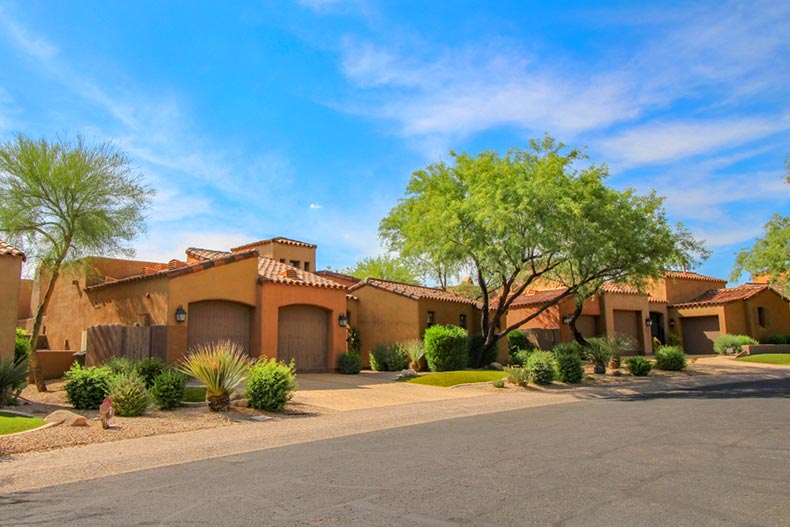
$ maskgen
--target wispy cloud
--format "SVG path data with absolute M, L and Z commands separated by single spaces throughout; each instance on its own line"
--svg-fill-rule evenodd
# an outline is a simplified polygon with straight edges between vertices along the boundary
M 316 203 L 310 203 L 309 208 L 315 210 L 324 208 L 323 207 L 323 205 Z

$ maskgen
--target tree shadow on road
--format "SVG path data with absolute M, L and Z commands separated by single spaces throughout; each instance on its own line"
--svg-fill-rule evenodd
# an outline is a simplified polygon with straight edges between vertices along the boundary
M 756 398 L 781 398 L 790 399 L 790 379 L 770 379 L 757 381 L 736 382 L 703 387 L 672 389 L 664 391 L 650 393 L 608 394 L 598 397 L 604 399 L 626 401 L 639 401 L 659 399 L 733 399 Z

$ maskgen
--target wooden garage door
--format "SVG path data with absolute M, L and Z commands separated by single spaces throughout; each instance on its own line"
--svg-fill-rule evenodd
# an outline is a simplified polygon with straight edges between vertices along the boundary
M 637 311 L 615 310 L 613 312 L 614 330 L 616 334 L 625 335 L 631 337 L 638 348 L 630 351 L 638 351 L 642 349 L 642 344 L 640 330 L 641 312 Z
M 188 304 L 188 347 L 220 340 L 230 340 L 237 343 L 243 347 L 246 353 L 250 354 L 250 340 L 252 316 L 252 308 L 239 303 L 224 301 L 205 301 Z
M 293 358 L 298 371 L 327 371 L 328 331 L 328 311 L 314 306 L 299 305 L 280 307 L 279 312 L 278 337 L 278 359 L 289 363 Z
M 714 354 L 713 345 L 714 340 L 720 335 L 720 329 L 718 316 L 707 316 L 701 317 L 685 318 L 681 319 L 684 349 L 687 354 Z

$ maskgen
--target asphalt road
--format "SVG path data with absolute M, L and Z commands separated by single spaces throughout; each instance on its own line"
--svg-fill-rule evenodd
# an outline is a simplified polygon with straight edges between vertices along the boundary
M 0 498 L 0 525 L 103 525 L 238 525 L 321 526 L 448 525 L 665 526 L 790 526 L 790 387 L 785 380 L 672 392 L 658 396 L 597 400 L 449 420 L 273 449 L 115 476 Z

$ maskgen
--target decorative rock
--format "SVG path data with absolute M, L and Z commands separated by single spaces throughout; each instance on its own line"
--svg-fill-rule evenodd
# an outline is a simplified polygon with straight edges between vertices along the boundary
M 243 399 L 243 395 L 241 392 L 235 391 L 234 392 L 230 394 L 230 401 L 234 401 L 238 400 Z
M 617 376 L 621 376 L 622 374 L 621 369 L 620 371 L 619 369 L 612 372 L 612 375 Z
M 88 421 L 86 417 L 67 410 L 56 410 L 45 417 L 44 421 L 48 423 L 54 423 L 63 424 L 69 426 L 88 426 Z
M 408 368 L 403 370 L 400 373 L 400 378 L 408 378 L 417 377 L 418 375 L 416 371 Z
M 241 398 L 236 399 L 231 401 L 231 406 L 246 408 L 249 407 L 249 403 L 247 399 Z
M 501 363 L 497 362 L 492 362 L 488 367 L 488 369 L 493 370 L 503 371 L 503 366 Z

